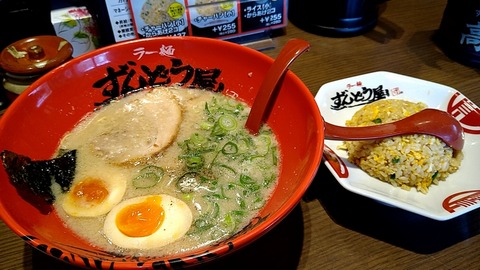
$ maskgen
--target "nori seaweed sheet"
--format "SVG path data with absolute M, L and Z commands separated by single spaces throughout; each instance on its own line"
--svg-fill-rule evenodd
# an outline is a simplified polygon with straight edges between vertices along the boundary
M 34 195 L 40 197 L 48 203 L 52 204 L 55 199 L 50 186 L 55 182 L 61 186 L 63 191 L 68 191 L 71 186 L 75 172 L 76 166 L 76 150 L 67 151 L 58 157 L 47 160 L 33 160 L 28 157 L 5 149 L 1 154 L 2 161 L 11 182 L 18 191 L 24 191 L 28 189 Z

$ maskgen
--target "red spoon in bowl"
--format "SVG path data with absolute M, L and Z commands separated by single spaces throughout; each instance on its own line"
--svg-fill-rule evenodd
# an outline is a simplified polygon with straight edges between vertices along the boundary
M 249 130 L 251 134 L 257 134 L 262 123 L 264 115 L 270 100 L 283 78 L 291 63 L 299 56 L 310 48 L 310 44 L 304 40 L 298 39 L 290 39 L 282 49 L 269 69 L 262 83 L 252 106 L 251 111 L 246 122 L 245 127 Z

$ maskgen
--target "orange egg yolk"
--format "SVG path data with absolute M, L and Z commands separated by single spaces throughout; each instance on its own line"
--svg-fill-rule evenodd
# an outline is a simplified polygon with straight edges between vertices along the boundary
M 150 197 L 141 203 L 133 204 L 123 208 L 118 214 L 115 221 L 118 229 L 124 234 L 130 237 L 142 237 L 151 235 L 160 227 L 164 219 L 165 214 L 164 209 L 160 206 L 161 198 L 157 196 L 155 197 Z
M 109 192 L 105 184 L 101 179 L 95 178 L 88 178 L 83 180 L 74 186 L 70 194 L 77 203 L 86 207 L 90 207 L 98 205 L 102 203 L 108 196 Z

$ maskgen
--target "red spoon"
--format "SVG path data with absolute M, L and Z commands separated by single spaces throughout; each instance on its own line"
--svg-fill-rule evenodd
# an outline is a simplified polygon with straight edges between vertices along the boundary
M 338 126 L 325 122 L 325 139 L 336 140 L 363 140 L 378 139 L 401 135 L 414 134 L 426 134 L 438 137 L 449 146 L 456 150 L 463 150 L 464 140 L 464 136 L 463 129 L 460 123 L 448 113 L 440 110 L 432 109 L 425 109 L 409 117 L 395 122 L 384 124 L 365 127 L 346 127 Z M 290 64 L 299 56 L 310 48 L 310 44 L 304 40 L 296 39 L 291 39 L 286 44 L 268 71 L 255 99 L 245 126 L 252 134 L 257 134 L 262 123 L 265 112 L 274 93 L 280 87 L 278 87 Z
M 251 111 L 246 122 L 245 127 L 249 130 L 251 134 L 257 134 L 262 123 L 269 102 L 274 92 L 280 87 L 278 87 L 290 65 L 295 59 L 310 48 L 310 44 L 304 40 L 298 39 L 290 39 L 281 51 L 269 69 L 262 83 L 252 106 Z
M 449 146 L 456 150 L 461 150 L 464 145 L 464 133 L 461 124 L 452 116 L 447 112 L 435 109 L 425 109 L 419 112 L 401 120 L 395 122 L 383 124 L 364 127 L 350 127 L 338 126 L 325 122 L 325 139 L 336 140 L 366 140 L 386 138 L 399 135 L 418 134 L 425 134 L 437 137 L 443 141 Z

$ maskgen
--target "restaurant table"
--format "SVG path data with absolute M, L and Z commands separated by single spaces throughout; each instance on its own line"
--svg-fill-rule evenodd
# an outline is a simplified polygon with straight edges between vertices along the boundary
M 315 178 L 302 200 L 285 219 L 256 241 L 239 250 L 216 261 L 205 264 L 194 269 L 439 269 L 480 269 L 480 208 L 446 221 L 438 221 L 402 210 L 347 191 L 338 183 L 325 166 L 321 165 Z M 324 83 L 352 76 L 377 71 L 389 71 L 439 83 L 455 88 L 476 104 L 480 104 L 480 78 L 478 69 L 465 66 L 450 59 L 441 51 L 432 39 L 439 26 L 447 0 L 390 0 L 383 4 L 378 24 L 372 31 L 355 37 L 341 38 L 325 37 L 305 32 L 289 22 L 283 34 L 272 38 L 275 47 L 261 51 L 272 57 L 276 56 L 289 38 L 301 38 L 310 42 L 311 49 L 295 61 L 290 68 L 309 88 L 314 95 Z M 0 269 L 78 269 L 46 256 L 27 245 L 0 221 Z

